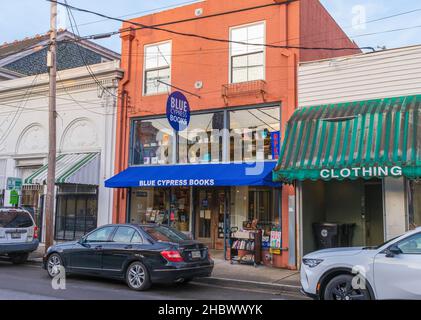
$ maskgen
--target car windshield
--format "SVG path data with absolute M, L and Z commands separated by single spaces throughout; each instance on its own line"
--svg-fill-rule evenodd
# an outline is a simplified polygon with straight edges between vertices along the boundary
M 0 228 L 28 228 L 33 226 L 33 222 L 31 218 L 28 213 L 24 211 L 8 210 L 6 211 L 0 211 Z
M 159 226 L 146 226 L 142 228 L 156 241 L 169 242 L 173 242 L 177 243 L 181 241 L 188 240 L 190 240 L 188 236 L 176 230 L 167 227 Z

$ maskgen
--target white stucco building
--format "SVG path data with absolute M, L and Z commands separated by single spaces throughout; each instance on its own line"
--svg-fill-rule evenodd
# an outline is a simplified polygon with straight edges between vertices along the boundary
M 58 72 L 57 95 L 57 151 L 55 234 L 55 240 L 68 240 L 75 239 L 96 226 L 112 222 L 112 205 L 113 197 L 112 190 L 104 188 L 104 180 L 114 174 L 115 138 L 118 81 L 122 78 L 123 73 L 119 66 L 119 61 L 115 60 L 71 69 Z M 46 167 L 48 152 L 48 74 L 39 74 L 0 82 L 0 205 L 10 206 L 10 194 L 14 188 L 20 195 L 19 204 L 32 210 L 39 228 L 45 225 L 43 200 L 46 189 Z

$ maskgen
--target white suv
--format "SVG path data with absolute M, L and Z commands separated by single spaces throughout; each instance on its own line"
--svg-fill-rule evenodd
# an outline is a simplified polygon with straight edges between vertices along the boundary
M 301 283 L 303 293 L 315 299 L 332 300 L 405 299 L 421 300 L 421 228 L 418 228 L 377 247 L 341 248 L 322 250 L 307 255 L 303 258 L 301 270 Z
M 20 264 L 26 262 L 29 254 L 37 249 L 39 244 L 37 230 L 37 228 L 32 217 L 28 211 L 22 209 L 8 208 L 0 208 L 0 256 L 8 257 L 14 264 Z

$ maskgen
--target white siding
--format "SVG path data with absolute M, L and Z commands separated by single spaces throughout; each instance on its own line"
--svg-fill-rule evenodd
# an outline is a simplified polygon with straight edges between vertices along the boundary
M 339 58 L 304 63 L 299 66 L 298 84 L 299 94 L 299 107 L 332 103 L 363 100 L 378 98 L 394 97 L 417 94 L 421 94 L 421 46 L 413 46 L 404 48 L 382 51 L 374 53 L 361 54 Z

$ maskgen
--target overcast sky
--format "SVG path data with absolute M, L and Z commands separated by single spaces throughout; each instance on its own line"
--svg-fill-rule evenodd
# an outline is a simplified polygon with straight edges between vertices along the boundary
M 321 0 L 330 13 L 344 29 L 350 37 L 354 39 L 361 47 L 368 46 L 374 47 L 383 46 L 390 48 L 417 44 L 421 44 L 421 1 L 417 0 L 394 1 L 388 0 Z M 0 43 L 7 42 L 47 32 L 49 28 L 49 3 L 44 0 L 16 0 L 10 1 L 0 0 Z M 187 0 L 93 0 L 68 0 L 69 4 L 114 16 L 134 17 L 172 6 L 194 2 Z M 74 13 L 81 35 L 87 35 L 118 30 L 120 23 L 107 20 L 86 13 Z M 116 51 L 120 52 L 120 39 L 117 35 L 109 39 L 100 40 L 99 43 Z M 61 10 L 61 26 L 69 26 L 66 20 L 66 12 Z M 386 19 L 382 18 L 410 11 L 413 12 Z M 246 4 L 248 0 L 240 0 Z M 369 22 L 378 19 L 383 19 L 379 21 Z M 368 22 L 364 25 L 364 18 Z M 393 31 L 397 29 L 405 30 Z

